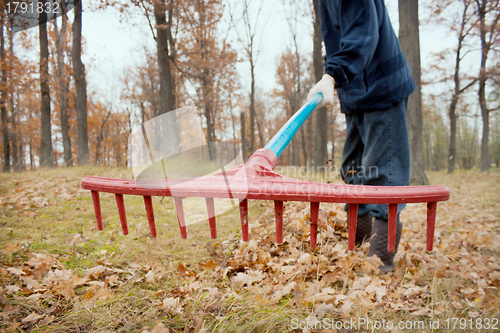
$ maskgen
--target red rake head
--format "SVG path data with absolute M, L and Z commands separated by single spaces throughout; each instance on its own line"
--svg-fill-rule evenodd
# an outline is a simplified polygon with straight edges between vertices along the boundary
M 143 195 L 151 236 L 156 238 L 156 229 L 151 196 L 173 196 L 182 239 L 187 236 L 183 204 L 183 198 L 192 197 L 206 198 L 206 206 L 212 239 L 217 237 L 214 198 L 230 198 L 239 200 L 243 241 L 249 241 L 248 218 L 248 200 L 271 200 L 275 202 L 277 243 L 281 244 L 283 240 L 283 214 L 285 201 L 311 202 L 310 243 L 312 248 L 316 247 L 317 233 L 317 222 L 320 203 L 349 203 L 349 249 L 354 250 L 358 204 L 388 204 L 388 219 L 389 227 L 388 252 L 394 252 L 395 246 L 398 204 L 427 202 L 427 250 L 432 250 L 437 205 L 437 201 L 445 201 L 449 199 L 449 190 L 442 185 L 432 186 L 373 186 L 325 184 L 299 180 L 282 176 L 272 171 L 277 161 L 275 154 L 267 148 L 258 150 L 245 164 L 229 171 L 195 179 L 169 180 L 153 180 L 159 186 L 146 188 L 137 185 L 135 180 L 112 179 L 88 176 L 82 180 L 82 189 L 91 189 L 98 229 L 103 230 L 99 196 L 99 192 L 115 193 L 123 233 L 128 234 L 123 195 Z

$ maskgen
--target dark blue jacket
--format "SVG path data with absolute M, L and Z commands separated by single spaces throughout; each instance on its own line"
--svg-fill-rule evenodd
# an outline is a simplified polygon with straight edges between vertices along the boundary
M 318 0 L 323 39 L 326 47 L 325 73 L 330 75 L 336 80 L 336 86 L 341 105 L 342 113 L 356 113 L 375 110 L 386 110 L 411 94 L 415 88 L 410 69 L 403 54 L 398 40 L 392 26 L 383 0 Z

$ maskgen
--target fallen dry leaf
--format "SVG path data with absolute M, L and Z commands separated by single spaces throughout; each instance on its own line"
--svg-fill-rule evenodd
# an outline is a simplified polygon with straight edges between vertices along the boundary
M 87 270 L 85 277 L 86 278 L 92 280 L 98 280 L 101 274 L 105 272 L 106 268 L 102 265 L 100 265 L 91 268 Z
M 197 290 L 203 287 L 202 283 L 198 281 L 195 281 L 184 287 L 181 287 L 181 290 L 187 292 L 192 292 L 193 290 Z
M 152 333 L 169 333 L 170 331 L 169 329 L 165 327 L 163 323 L 159 322 L 155 325 L 155 326 L 151 332 Z
M 248 273 L 237 273 L 237 275 L 231 278 L 231 281 L 235 286 L 242 287 L 246 285 L 249 286 L 255 282 L 259 282 L 263 280 L 266 276 L 265 274 L 259 271 L 248 271 Z
M 383 264 L 381 260 L 378 256 L 374 255 L 375 256 L 368 257 L 363 260 L 361 264 L 361 269 L 368 273 L 369 273 L 373 271 L 377 275 L 379 271 L 379 267 Z
M 362 277 L 355 280 L 352 285 L 352 289 L 355 290 L 364 290 L 371 280 L 371 277 L 367 276 L 366 277 Z
M 490 273 L 489 273 L 488 277 L 493 281 L 500 281 L 500 271 L 494 271 Z
M 5 322 L 9 317 L 9 316 L 14 314 L 18 312 L 20 310 L 19 306 L 13 306 L 10 304 L 6 304 L 3 309 L 1 313 L 0 311 L 0 315 L 3 319 Z
M 48 316 L 47 316 L 41 320 L 38 324 L 43 327 L 43 326 L 47 325 L 53 321 L 54 321 L 55 317 L 54 315 L 50 315 Z
M 151 283 L 156 282 L 157 279 L 156 276 L 155 272 L 152 270 L 150 270 L 145 276 L 147 282 Z
M 19 242 L 9 242 L 8 244 L 7 242 L 5 249 L 4 248 L 4 253 L 8 255 L 12 255 L 14 253 L 20 250 L 19 246 Z
M 162 305 L 165 310 L 169 312 L 171 311 L 177 313 L 182 313 L 183 311 L 183 307 L 180 303 L 180 298 L 178 297 L 168 297 L 163 300 Z
M 95 293 L 93 300 L 99 302 L 111 299 L 114 297 L 114 291 L 108 288 L 99 288 Z
M 74 273 L 70 275 L 70 278 L 74 287 L 79 286 L 84 284 L 88 282 L 89 280 L 89 279 L 85 277 L 86 278 L 81 278 L 75 273 Z
M 96 291 L 98 287 L 94 285 L 93 285 L 89 287 L 85 293 L 82 298 L 82 301 L 88 301 L 92 299 L 95 295 Z
M 1 267 L 0 268 L 0 278 L 7 277 L 9 277 L 11 275 L 5 268 Z
M 382 297 L 386 295 L 387 295 L 387 290 L 386 286 L 376 286 L 375 284 L 371 284 L 367 286 L 365 290 L 368 293 L 376 292 L 376 298 L 377 302 L 382 303 L 383 301 Z
M 21 269 L 16 268 L 12 267 L 8 267 L 7 270 L 9 273 L 14 274 L 19 276 L 23 276 L 27 274 Z
M 199 264 L 203 269 L 214 270 L 218 267 L 219 267 L 219 264 L 211 259 L 204 263 L 201 263 Z
M 334 308 L 334 306 L 335 305 L 331 304 L 322 303 L 315 309 L 314 314 L 321 319 L 324 316 L 329 313 L 333 312 Z
M 32 313 L 23 319 L 22 318 L 22 322 L 23 324 L 30 323 L 36 323 L 36 322 L 44 317 L 43 315 L 39 315 L 35 312 Z
M 349 270 L 352 266 L 355 261 L 358 257 L 358 255 L 357 253 L 353 253 L 353 254 L 341 259 L 338 263 L 339 266 L 346 270 Z
M 306 265 L 310 265 L 312 262 L 312 258 L 310 254 L 308 253 L 304 253 L 299 257 L 298 262 L 299 264 Z
M 35 280 L 32 275 L 29 276 L 20 276 L 20 279 L 25 283 L 27 288 L 30 289 L 32 289 L 38 286 L 39 285 L 39 281 Z
M 114 297 L 114 293 L 113 290 L 106 288 L 100 288 L 99 286 L 95 285 L 91 285 L 83 296 L 81 301 L 94 301 L 98 302 L 103 301 L 110 299 Z
M 117 280 L 119 279 L 118 275 L 114 274 L 113 275 L 106 277 L 105 282 L 110 286 L 114 286 L 120 284 L 122 284 Z
M 188 269 L 183 263 L 179 263 L 177 269 L 177 270 L 180 275 L 187 276 L 196 276 L 196 273 L 193 272 Z
M 407 290 L 403 292 L 403 295 L 409 298 L 412 298 L 416 296 L 421 294 L 423 290 L 421 287 L 417 286 L 412 286 L 407 289 Z
M 283 296 L 288 295 L 296 286 L 297 284 L 294 280 L 287 285 L 276 291 L 274 293 L 271 297 L 271 301 L 274 303 L 276 303 L 280 301 Z
M 349 314 L 352 310 L 352 305 L 355 303 L 351 300 L 347 299 L 343 301 L 343 305 L 341 307 L 341 311 L 345 314 Z
M 5 289 L 8 295 L 9 294 L 14 293 L 20 290 L 21 290 L 21 288 L 15 285 L 9 285 L 5 286 Z
M 423 309 L 411 312 L 410 314 L 412 315 L 419 316 L 423 316 L 434 317 L 440 314 L 441 313 L 440 311 L 432 310 L 428 308 L 425 308 Z

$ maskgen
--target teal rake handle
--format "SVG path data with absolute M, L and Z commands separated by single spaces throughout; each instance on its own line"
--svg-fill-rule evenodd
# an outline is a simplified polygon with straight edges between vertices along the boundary
M 323 96 L 320 92 L 312 98 L 299 110 L 288 120 L 285 124 L 274 136 L 268 143 L 265 147 L 269 149 L 275 153 L 277 158 L 278 158 L 286 147 L 295 135 L 296 133 L 319 103 L 323 100 Z

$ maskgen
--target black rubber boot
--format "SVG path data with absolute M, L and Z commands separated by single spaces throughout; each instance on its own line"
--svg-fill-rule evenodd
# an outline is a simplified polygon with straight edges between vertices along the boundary
M 371 236 L 372 230 L 372 222 L 373 220 L 372 215 L 371 217 L 369 213 L 362 216 L 358 216 L 357 220 L 356 235 L 355 241 L 357 244 L 361 244 L 365 241 L 369 241 Z
M 400 242 L 402 231 L 403 223 L 397 223 L 396 235 L 395 252 L 391 253 L 387 251 L 388 241 L 388 222 L 382 220 L 374 219 L 371 242 L 370 246 L 369 255 L 370 256 L 376 255 L 382 260 L 383 264 L 379 267 L 381 271 L 388 272 L 394 270 L 394 258 L 398 248 Z

